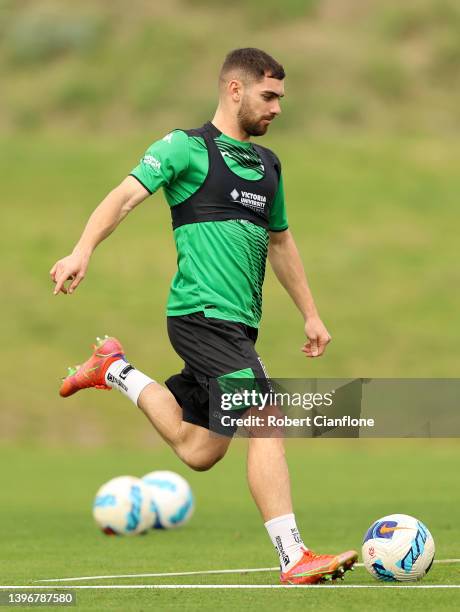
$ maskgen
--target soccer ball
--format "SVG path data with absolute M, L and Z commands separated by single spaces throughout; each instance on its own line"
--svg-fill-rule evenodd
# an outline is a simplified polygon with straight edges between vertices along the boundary
M 140 479 L 132 476 L 120 476 L 109 481 L 100 487 L 96 494 L 93 506 L 93 515 L 97 524 L 106 535 L 135 535 L 147 531 L 156 519 L 156 514 L 151 499 L 150 491 L 146 484 Z
M 145 475 L 142 479 L 150 489 L 153 503 L 156 511 L 156 519 L 152 523 L 152 527 L 157 528 L 174 528 L 184 524 L 191 518 L 194 510 L 194 498 L 190 487 L 187 481 L 175 472 L 167 471 L 155 471 Z
M 362 554 L 364 565 L 369 572 L 377 579 L 385 581 L 415 581 L 421 579 L 430 569 L 434 559 L 435 551 L 435 546 L 433 538 L 425 525 L 414 517 L 402 514 L 392 514 L 384 517 L 373 523 L 365 535 L 362 548 Z

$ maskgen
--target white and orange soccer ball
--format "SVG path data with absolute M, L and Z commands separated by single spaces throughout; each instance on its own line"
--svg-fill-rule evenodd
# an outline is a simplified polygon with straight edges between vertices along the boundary
M 121 476 L 112 479 L 100 487 L 96 494 L 93 506 L 93 516 L 100 529 L 107 535 L 135 535 L 146 532 L 156 522 L 156 512 L 152 503 L 150 489 L 141 479 L 131 476 Z
M 403 514 L 394 514 L 383 517 L 374 522 L 365 534 L 362 549 L 362 554 L 364 565 L 371 575 L 382 581 L 394 581 L 403 582 L 420 580 L 429 570 L 433 562 L 435 553 L 435 546 L 433 538 L 426 526 L 419 520 L 411 516 Z

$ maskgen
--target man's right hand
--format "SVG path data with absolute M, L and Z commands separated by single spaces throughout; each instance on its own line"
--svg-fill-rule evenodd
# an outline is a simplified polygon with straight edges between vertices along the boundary
M 87 255 L 72 253 L 72 254 L 57 261 L 51 269 L 50 274 L 52 281 L 55 283 L 54 296 L 61 292 L 65 294 L 73 292 L 84 278 L 89 264 L 89 256 Z M 70 280 L 70 283 L 66 288 L 65 283 Z

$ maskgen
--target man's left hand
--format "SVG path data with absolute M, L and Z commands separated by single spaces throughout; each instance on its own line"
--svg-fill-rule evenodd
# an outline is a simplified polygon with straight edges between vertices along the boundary
M 308 319 L 305 325 L 305 333 L 308 339 L 308 340 L 301 349 L 307 357 L 313 358 L 322 356 L 328 343 L 331 341 L 331 337 L 328 332 L 325 326 L 319 317 L 313 317 Z

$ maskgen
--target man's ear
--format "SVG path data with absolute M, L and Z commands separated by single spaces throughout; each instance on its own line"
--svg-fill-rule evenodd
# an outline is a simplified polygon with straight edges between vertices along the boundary
M 227 87 L 228 91 L 233 101 L 238 102 L 241 100 L 242 92 L 243 85 L 242 85 L 241 81 L 240 81 L 236 79 L 232 79 L 228 82 Z

